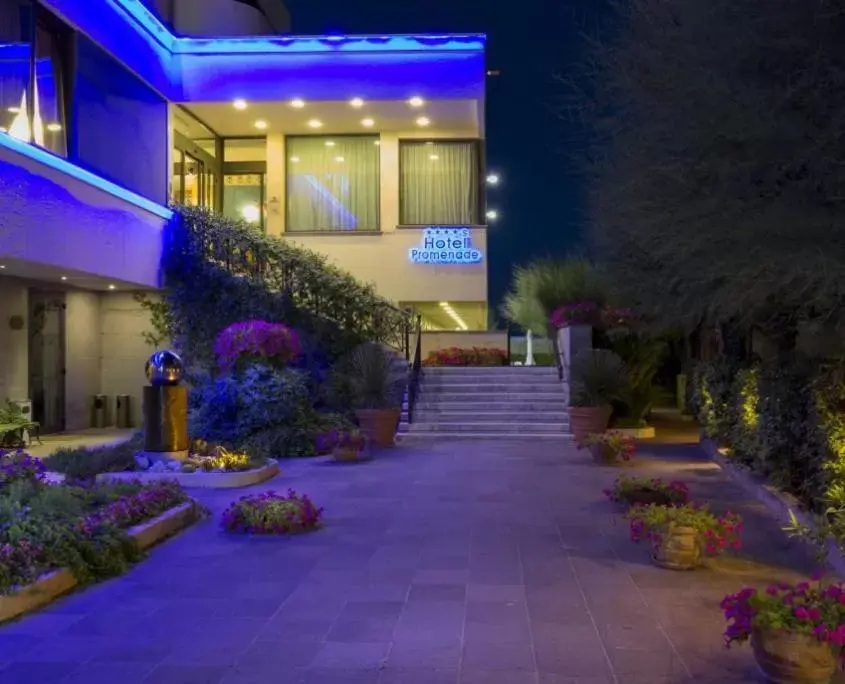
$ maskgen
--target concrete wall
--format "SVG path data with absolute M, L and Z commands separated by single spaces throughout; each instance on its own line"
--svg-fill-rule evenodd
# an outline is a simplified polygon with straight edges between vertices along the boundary
M 108 395 L 113 415 L 115 396 L 121 394 L 129 394 L 133 419 L 133 426 L 140 427 L 142 423 L 142 387 L 147 383 L 144 371 L 145 362 L 154 350 L 143 340 L 143 332 L 151 330 L 149 314 L 135 301 L 130 293 L 102 294 L 100 305 L 100 338 L 101 358 L 100 391 Z
M 450 331 L 448 332 L 422 332 L 422 358 L 427 357 L 430 352 L 453 347 L 466 348 L 474 347 L 507 350 L 507 331 L 467 332 Z
M 28 291 L 25 284 L 14 279 L 0 277 L 0 402 L 10 399 L 28 399 L 28 356 L 29 322 Z M 8 322 L 12 316 L 21 316 L 24 321 L 24 327 L 19 330 L 12 330 Z
M 124 199 L 16 150 L 14 140 L 0 140 L 0 205 L 2 212 L 0 223 L 0 258 L 11 258 L 94 275 L 142 287 L 157 287 L 162 235 L 165 219 Z
M 88 428 L 91 423 L 91 398 L 100 392 L 101 374 L 101 329 L 100 312 L 101 294 L 85 291 L 70 291 L 65 294 L 66 312 L 66 334 L 65 345 L 66 363 L 65 386 L 65 415 L 66 429 L 70 431 Z

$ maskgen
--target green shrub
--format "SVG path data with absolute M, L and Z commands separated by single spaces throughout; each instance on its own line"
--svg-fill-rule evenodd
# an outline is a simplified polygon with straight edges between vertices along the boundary
M 140 434 L 123 443 L 99 447 L 74 447 L 60 448 L 43 460 L 48 470 L 65 474 L 71 480 L 85 480 L 90 479 L 100 473 L 133 470 L 135 466 L 134 455 L 143 448 L 143 438 Z
M 571 402 L 573 406 L 584 407 L 593 407 L 609 405 L 614 401 L 620 399 L 625 389 L 627 380 L 624 364 L 618 355 L 608 350 L 590 349 L 578 353 L 572 361 L 571 368 L 572 392 Z
M 692 409 L 706 435 L 720 443 L 727 443 L 731 437 L 734 421 L 734 378 L 742 366 L 737 362 L 720 356 L 716 361 L 701 361 L 695 367 L 693 377 Z
M 759 433 L 760 411 L 760 369 L 755 367 L 738 370 L 731 387 L 730 432 L 728 438 L 732 451 L 732 459 L 762 471 L 764 469 L 762 461 L 763 456 Z

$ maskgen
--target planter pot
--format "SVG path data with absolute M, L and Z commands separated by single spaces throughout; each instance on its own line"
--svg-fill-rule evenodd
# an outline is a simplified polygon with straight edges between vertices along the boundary
M 570 420 L 573 436 L 577 444 L 582 444 L 589 434 L 602 433 L 606 431 L 612 411 L 612 407 L 608 406 L 596 407 L 573 407 L 569 408 L 570 414 Z
M 366 436 L 369 443 L 378 447 L 393 447 L 395 443 L 395 435 L 400 416 L 400 409 L 360 409 L 355 411 L 361 431 Z
M 703 555 L 700 534 L 694 527 L 674 526 L 664 531 L 661 542 L 654 545 L 652 558 L 653 562 L 660 567 L 675 570 L 691 570 L 696 568 L 702 563 Z
M 640 505 L 646 506 L 654 504 L 662 506 L 672 506 L 677 504 L 664 494 L 651 491 L 640 490 L 629 493 L 620 504 L 627 508 Z
M 356 447 L 335 447 L 332 453 L 335 460 L 341 462 L 354 462 L 356 461 L 365 460 L 365 452 L 360 450 Z
M 760 670 L 769 682 L 776 684 L 829 684 L 836 670 L 837 658 L 829 644 L 823 643 L 812 637 L 793 633 L 787 630 L 753 629 L 751 643 L 755 659 Z
M 608 445 L 601 443 L 592 444 L 588 447 L 593 459 L 598 465 L 611 466 L 617 466 L 622 465 L 626 462 L 614 452 Z

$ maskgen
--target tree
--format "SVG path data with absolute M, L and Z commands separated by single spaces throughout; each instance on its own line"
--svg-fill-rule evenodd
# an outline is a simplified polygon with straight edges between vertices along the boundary
M 550 318 L 553 311 L 562 304 L 587 301 L 603 305 L 606 300 L 604 284 L 591 263 L 583 258 L 569 258 L 564 260 L 544 259 L 515 267 L 510 291 L 506 294 L 502 308 L 503 315 L 523 328 L 554 337 L 556 333 L 550 327 Z
M 727 322 L 785 330 L 808 318 L 842 319 L 845 292 L 845 92 L 845 0 L 625 0 L 615 5 L 615 34 L 611 42 L 594 41 L 579 104 L 595 134 L 589 164 L 592 193 L 589 223 L 597 257 L 630 304 L 670 325 Z

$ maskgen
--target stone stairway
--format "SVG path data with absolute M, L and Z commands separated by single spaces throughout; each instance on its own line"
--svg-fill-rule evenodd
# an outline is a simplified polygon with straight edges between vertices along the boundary
M 407 400 L 404 405 L 398 432 L 399 440 L 423 438 L 454 439 L 503 439 L 512 438 L 554 440 L 571 440 L 567 403 L 562 384 L 554 367 L 437 367 L 425 368 L 413 415 L 413 423 L 408 423 Z

